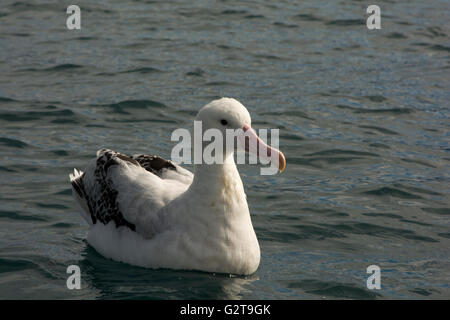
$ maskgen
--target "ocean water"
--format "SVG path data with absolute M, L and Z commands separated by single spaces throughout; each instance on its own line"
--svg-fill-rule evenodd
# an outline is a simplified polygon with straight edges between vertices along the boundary
M 75 2 L 81 9 L 81 30 L 66 30 L 66 3 L 54 0 L 27 1 L 3 0 L 0 11 L 0 299 L 420 299 L 450 299 L 450 158 L 449 111 L 450 5 L 448 1 L 376 1 L 381 9 L 381 30 L 368 30 L 365 23 L 367 3 L 362 1 L 196 1 L 110 0 Z M 257 273 L 244 277 L 198 272 L 142 269 L 103 258 L 86 243 L 87 228 L 72 198 L 68 175 L 74 167 L 82 169 L 102 146 L 126 153 L 150 153 L 169 158 L 174 143 L 169 138 L 175 128 L 190 128 L 197 109 L 221 95 L 237 98 L 250 110 L 255 128 L 280 128 L 280 147 L 287 159 L 287 169 L 280 175 L 261 176 L 257 165 L 239 165 L 262 255 Z M 66 289 L 67 268 L 72 263 L 81 267 L 81 290 Z M 369 290 L 366 286 L 368 265 L 378 265 L 381 270 L 381 290 Z

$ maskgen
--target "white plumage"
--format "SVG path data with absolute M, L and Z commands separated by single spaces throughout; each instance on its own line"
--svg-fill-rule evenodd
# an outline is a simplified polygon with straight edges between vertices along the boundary
M 260 250 L 257 238 L 252 225 L 243 185 L 235 164 L 233 152 L 224 153 L 224 164 L 195 164 L 195 176 L 189 171 L 171 162 L 158 157 L 146 156 L 136 156 L 128 157 L 109 150 L 103 149 L 98 152 L 96 159 L 91 162 L 84 173 L 75 169 L 70 178 L 73 188 L 73 193 L 82 210 L 82 216 L 90 225 L 88 241 L 99 253 L 111 259 L 143 267 L 158 268 L 186 269 L 237 274 L 251 274 L 257 270 L 260 259 Z M 251 125 L 250 115 L 244 106 L 234 99 L 224 98 L 214 101 L 204 107 L 197 116 L 196 120 L 202 121 L 204 130 L 215 127 L 224 132 L 226 128 L 242 128 Z M 220 122 L 226 120 L 226 126 Z M 272 152 L 279 152 L 273 148 Z

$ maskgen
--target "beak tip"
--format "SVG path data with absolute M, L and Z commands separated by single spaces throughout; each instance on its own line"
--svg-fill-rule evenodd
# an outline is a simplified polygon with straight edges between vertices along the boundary
M 281 174 L 284 170 L 286 166 L 286 161 L 283 153 L 281 152 L 279 152 L 279 171 Z

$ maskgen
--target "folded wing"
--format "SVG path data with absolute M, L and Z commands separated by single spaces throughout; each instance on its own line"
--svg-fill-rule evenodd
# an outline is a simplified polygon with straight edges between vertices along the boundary
M 154 155 L 139 155 L 129 156 L 107 149 L 102 149 L 97 152 L 97 158 L 92 161 L 84 173 L 75 169 L 70 176 L 74 196 L 83 211 L 83 218 L 90 224 L 102 223 L 107 224 L 113 221 L 116 227 L 125 227 L 149 237 L 158 232 L 165 218 L 160 214 L 161 209 L 171 201 L 187 190 L 192 181 L 193 177 L 191 172 L 170 161 Z

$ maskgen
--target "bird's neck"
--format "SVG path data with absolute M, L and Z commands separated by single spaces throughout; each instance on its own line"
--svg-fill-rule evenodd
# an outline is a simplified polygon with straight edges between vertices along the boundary
M 234 155 L 230 154 L 225 159 L 224 164 L 199 164 L 195 166 L 195 173 L 193 182 L 190 188 L 191 192 L 201 197 L 206 204 L 212 208 L 223 208 L 226 210 L 232 211 L 237 207 L 244 207 L 248 209 L 242 181 L 234 161 Z

